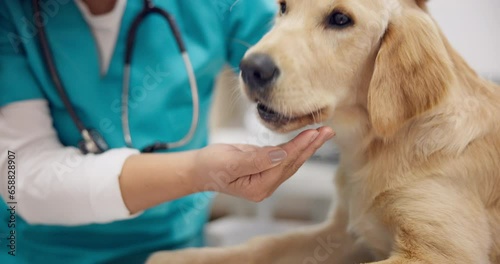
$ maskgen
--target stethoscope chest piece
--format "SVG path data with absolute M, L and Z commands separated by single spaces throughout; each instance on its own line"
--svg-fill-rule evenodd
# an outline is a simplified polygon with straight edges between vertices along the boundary
M 78 143 L 78 147 L 82 152 L 84 154 L 99 154 L 109 150 L 109 147 L 106 142 L 102 136 L 97 130 L 91 129 L 89 130 L 84 130 L 82 134 L 83 136 L 83 140 Z

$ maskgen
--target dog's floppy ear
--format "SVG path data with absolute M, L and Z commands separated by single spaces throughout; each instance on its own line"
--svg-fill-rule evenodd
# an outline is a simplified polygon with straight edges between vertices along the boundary
M 423 9 L 426 9 L 426 3 L 429 1 L 427 0 L 416 0 L 418 6 Z
M 391 22 L 383 38 L 379 52 L 376 59 L 374 72 L 368 92 L 368 109 L 373 129 L 378 136 L 388 138 L 395 134 L 409 119 L 430 109 L 441 101 L 446 94 L 448 86 L 452 78 L 451 63 L 446 49 L 437 27 L 429 17 L 424 16 L 421 11 L 410 11 Z

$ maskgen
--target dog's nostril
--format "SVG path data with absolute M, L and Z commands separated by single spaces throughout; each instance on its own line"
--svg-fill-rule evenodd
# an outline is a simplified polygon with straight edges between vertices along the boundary
M 255 73 L 254 71 L 254 77 L 257 79 L 264 79 L 260 72 L 256 71 Z
M 270 56 L 263 54 L 253 54 L 241 61 L 240 67 L 242 75 L 244 82 L 252 88 L 262 88 L 271 85 L 279 74 L 279 70 L 278 68 Z
M 254 77 L 260 79 L 261 79 L 261 74 L 258 72 L 254 72 Z

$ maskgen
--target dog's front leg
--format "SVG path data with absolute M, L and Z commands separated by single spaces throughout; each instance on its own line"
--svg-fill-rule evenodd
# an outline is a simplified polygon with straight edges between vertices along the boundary
M 389 228 L 394 238 L 393 243 L 393 251 L 387 260 L 376 262 L 376 264 L 473 264 L 487 264 L 492 263 L 488 256 L 492 242 L 486 210 L 480 200 L 476 199 L 469 187 L 465 186 L 455 186 L 452 179 L 439 179 L 433 178 L 401 189 L 389 191 L 382 194 L 375 200 L 374 212 Z
M 337 216 L 322 225 L 279 236 L 256 238 L 248 243 L 249 248 L 257 248 L 258 255 L 263 253 L 256 263 L 277 264 L 351 264 L 369 261 L 373 259 L 371 254 L 364 246 L 364 244 L 356 243 L 356 239 L 346 232 L 347 222 L 343 212 L 337 210 Z
M 362 245 L 356 244 L 353 238 L 346 232 L 347 222 L 346 216 L 344 210 L 337 210 L 335 216 L 326 223 L 322 225 L 308 228 L 295 232 L 287 234 L 274 236 L 264 236 L 253 239 L 242 245 L 232 247 L 218 248 L 190 249 L 186 250 L 156 253 L 148 260 L 147 264 L 246 264 L 345 264 L 360 263 L 364 261 L 371 261 L 371 256 L 364 249 Z
M 212 264 L 253 263 L 255 262 L 249 261 L 253 258 L 250 252 L 242 245 L 241 246 L 218 248 L 202 248 L 188 249 L 176 251 L 163 251 L 155 253 L 147 260 L 146 264 Z

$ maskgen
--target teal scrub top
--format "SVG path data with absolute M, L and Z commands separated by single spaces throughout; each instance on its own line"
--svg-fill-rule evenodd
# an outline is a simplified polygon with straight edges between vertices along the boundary
M 203 245 L 203 227 L 207 220 L 212 194 L 200 193 L 157 206 L 132 219 L 105 224 L 95 224 L 71 227 L 27 224 L 18 214 L 16 226 L 16 257 L 8 255 L 7 241 L 9 212 L 4 201 L 0 203 L 0 263 L 52 263 L 142 263 L 151 252 Z M 69 0 L 43 0 L 42 12 L 49 41 L 57 67 L 70 99 L 78 114 L 86 126 L 99 130 L 111 148 L 125 147 L 120 117 L 120 109 L 126 33 L 132 22 L 142 9 L 143 1 L 128 0 L 115 49 L 106 76 L 100 76 L 99 55 L 92 33 L 74 2 Z M 256 43 L 270 28 L 275 11 L 274 0 L 156 0 L 156 5 L 169 11 L 174 17 L 179 25 L 193 64 L 199 87 L 200 103 L 200 120 L 195 136 L 188 145 L 175 151 L 201 148 L 207 144 L 208 115 L 212 98 L 214 80 L 226 62 L 236 69 L 248 46 Z M 192 100 L 187 75 L 176 43 L 166 22 L 157 16 L 151 16 L 141 25 L 137 35 L 131 72 L 130 91 L 130 125 L 134 147 L 140 149 L 157 141 L 172 142 L 183 137 L 189 129 L 192 116 Z M 66 146 L 76 146 L 81 138 L 55 90 L 42 59 L 33 20 L 31 0 L 0 0 L 0 107 L 13 102 L 32 99 L 48 99 L 55 129 L 61 142 Z

